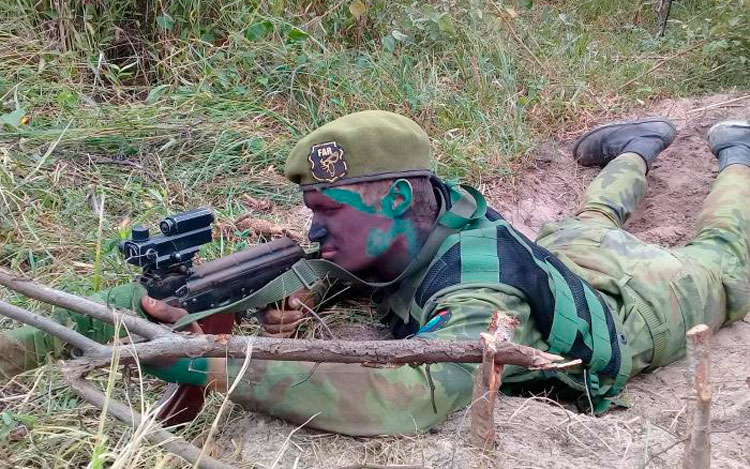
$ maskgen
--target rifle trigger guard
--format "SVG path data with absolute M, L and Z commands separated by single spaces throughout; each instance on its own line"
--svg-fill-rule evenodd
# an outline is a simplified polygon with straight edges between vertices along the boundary
M 298 262 L 292 265 L 291 270 L 295 273 L 302 283 L 308 290 L 312 290 L 318 280 L 317 276 L 310 266 L 305 262 Z M 308 280 L 312 278 L 312 281 Z

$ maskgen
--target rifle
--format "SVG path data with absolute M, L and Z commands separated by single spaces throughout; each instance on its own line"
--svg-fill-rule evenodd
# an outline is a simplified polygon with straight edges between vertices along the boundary
M 127 262 L 144 269 L 138 280 L 145 288 L 149 296 L 193 313 L 215 308 L 241 300 L 291 268 L 297 261 L 308 257 L 304 250 L 289 238 L 280 238 L 197 266 L 193 266 L 193 260 L 202 245 L 212 241 L 212 226 L 215 217 L 210 209 L 204 207 L 183 212 L 164 218 L 159 225 L 161 234 L 151 237 L 147 226 L 139 225 L 132 228 L 131 239 L 122 241 L 119 247 Z M 165 425 L 174 425 L 192 420 L 202 408 L 204 400 L 204 389 L 200 386 L 171 383 L 159 403 L 162 407 L 158 417 L 164 420 Z M 197 321 L 204 332 L 210 334 L 229 334 L 236 319 L 233 313 L 218 313 Z

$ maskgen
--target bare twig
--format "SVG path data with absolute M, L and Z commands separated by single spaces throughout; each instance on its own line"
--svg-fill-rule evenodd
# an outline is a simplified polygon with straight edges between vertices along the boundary
M 750 94 L 735 98 L 725 101 L 694 109 L 687 111 L 688 114 L 691 114 L 717 108 L 730 104 L 750 98 Z
M 169 335 L 170 331 L 164 327 L 141 318 L 136 317 L 124 311 L 115 309 L 99 303 L 36 283 L 9 270 L 0 267 L 0 285 L 1 285 L 34 299 L 87 315 L 112 324 L 119 320 L 133 333 L 150 339 Z
M 248 344 L 252 344 L 254 359 L 265 360 L 341 363 L 393 364 L 422 363 L 481 363 L 483 358 L 483 349 L 480 343 L 472 341 L 426 340 L 419 339 L 382 341 L 360 341 L 287 339 L 224 335 L 205 335 L 189 336 L 174 334 L 175 335 L 126 346 L 129 352 L 137 356 L 142 363 L 151 363 L 180 357 L 214 357 L 241 358 L 245 356 Z M 525 346 L 505 342 L 496 344 L 495 362 L 505 364 L 510 364 L 538 369 L 557 368 L 554 362 L 563 361 L 562 357 Z M 109 352 L 88 355 L 71 363 L 86 372 L 108 364 L 111 356 Z M 121 363 L 133 363 L 133 356 L 122 356 Z
M 0 314 L 26 324 L 30 325 L 61 339 L 86 353 L 97 352 L 101 352 L 106 353 L 107 348 L 77 332 L 57 322 L 40 315 L 4 302 L 0 300 Z
M 712 389 L 710 381 L 710 345 L 712 334 L 711 330 L 706 324 L 701 324 L 694 327 L 687 332 L 687 344 L 688 366 L 687 374 L 689 385 L 694 388 L 696 397 L 694 406 L 691 410 L 689 433 L 689 440 L 687 444 L 683 461 L 682 469 L 708 469 L 710 465 L 710 408 L 712 396 Z
M 472 341 L 421 340 L 367 341 L 329 341 L 285 339 L 224 335 L 204 335 L 192 336 L 172 332 L 146 320 L 123 313 L 114 312 L 103 305 L 37 284 L 26 279 L 19 279 L 0 268 L 0 284 L 40 300 L 45 301 L 105 320 L 114 320 L 118 313 L 129 330 L 147 336 L 156 337 L 150 341 L 129 345 L 127 349 L 145 363 L 179 357 L 221 357 L 240 358 L 245 356 L 248 344 L 252 344 L 254 359 L 268 360 L 346 363 L 401 364 L 410 363 L 481 363 L 484 355 L 482 344 Z M 563 357 L 506 341 L 496 344 L 495 362 L 516 365 L 537 369 L 557 368 Z M 92 350 L 85 357 L 74 361 L 85 370 L 91 370 L 108 364 L 111 359 L 111 349 L 97 345 L 95 349 L 92 342 L 85 345 Z M 71 336 L 68 329 L 56 324 L 45 324 L 46 330 L 55 335 L 63 334 L 78 342 L 78 337 Z M 39 315 L 29 314 L 17 317 L 20 321 L 33 325 L 41 324 Z M 124 362 L 133 362 L 133 357 L 123 356 Z

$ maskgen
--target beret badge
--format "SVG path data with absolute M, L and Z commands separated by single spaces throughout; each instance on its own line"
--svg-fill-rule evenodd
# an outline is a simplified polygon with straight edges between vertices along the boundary
M 347 171 L 347 165 L 344 156 L 344 150 L 335 141 L 312 145 L 308 159 L 311 165 L 311 172 L 313 177 L 318 181 L 331 183 L 335 182 L 345 176 Z

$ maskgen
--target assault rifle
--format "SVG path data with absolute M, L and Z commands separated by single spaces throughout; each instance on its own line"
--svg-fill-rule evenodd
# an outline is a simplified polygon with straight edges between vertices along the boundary
M 288 238 L 282 238 L 266 243 L 196 266 L 192 263 L 201 246 L 211 241 L 214 216 L 210 208 L 198 208 L 166 217 L 159 224 L 161 234 L 151 237 L 148 226 L 138 225 L 132 228 L 131 239 L 121 242 L 119 248 L 128 263 L 141 267 L 143 271 L 138 280 L 145 288 L 149 296 L 193 313 L 233 303 L 251 294 L 291 268 L 298 261 L 307 257 L 302 248 Z M 161 402 L 163 406 L 159 416 L 168 426 L 189 421 L 195 417 L 203 405 L 204 391 L 200 386 L 170 384 Z M 214 334 L 230 333 L 235 320 L 234 313 L 219 313 L 197 321 L 205 333 Z

